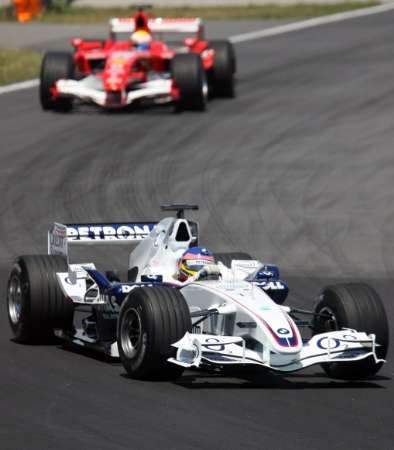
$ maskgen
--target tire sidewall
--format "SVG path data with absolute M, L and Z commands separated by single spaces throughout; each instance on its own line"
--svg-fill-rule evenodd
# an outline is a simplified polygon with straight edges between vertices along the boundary
M 175 110 L 178 111 L 186 110 L 205 111 L 208 97 L 208 82 L 205 70 L 204 69 L 200 55 L 193 53 L 182 54 L 176 55 L 173 61 L 173 65 L 172 74 L 175 84 L 179 90 L 180 96 L 179 100 L 175 103 Z
M 213 41 L 211 47 L 215 52 L 215 56 L 213 65 L 209 73 L 211 96 L 216 97 L 214 96 L 231 98 L 235 96 L 234 75 L 236 69 L 235 56 L 234 50 L 231 44 L 227 41 Z
M 69 79 L 74 77 L 75 67 L 73 56 L 67 52 L 49 52 L 44 55 L 41 67 L 40 78 L 40 98 L 41 104 L 44 110 L 56 110 L 66 112 L 72 108 L 73 100 L 72 98 L 52 98 L 51 90 L 55 85 L 56 81 L 61 78 Z M 55 61 L 57 61 L 58 67 L 54 67 Z

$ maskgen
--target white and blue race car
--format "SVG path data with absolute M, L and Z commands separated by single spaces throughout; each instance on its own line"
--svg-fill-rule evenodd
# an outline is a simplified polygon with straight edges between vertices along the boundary
M 86 347 L 97 349 L 120 359 L 130 377 L 143 379 L 179 377 L 185 368 L 220 369 L 227 367 L 260 367 L 287 374 L 319 363 L 331 378 L 361 379 L 375 375 L 383 364 L 388 349 L 388 324 L 383 304 L 375 291 L 367 285 L 359 283 L 335 285 L 324 288 L 314 309 L 307 311 L 283 305 L 288 293 L 288 287 L 280 278 L 278 268 L 251 258 L 248 254 L 227 253 L 216 254 L 216 263 L 202 268 L 196 275 L 183 282 L 176 276 L 179 259 L 186 250 L 198 244 L 198 223 L 185 219 L 184 210 L 198 208 L 194 205 L 166 205 L 163 210 L 176 210 L 176 217 L 167 217 L 157 223 L 77 224 L 64 225 L 55 223 L 48 234 L 48 255 L 21 256 L 17 258 L 9 279 L 7 296 L 9 320 L 16 340 L 23 342 L 42 341 L 56 336 Z M 69 263 L 69 246 L 76 245 L 109 244 L 137 244 L 129 254 L 128 281 L 121 281 L 112 273 L 100 273 L 92 262 L 80 264 Z

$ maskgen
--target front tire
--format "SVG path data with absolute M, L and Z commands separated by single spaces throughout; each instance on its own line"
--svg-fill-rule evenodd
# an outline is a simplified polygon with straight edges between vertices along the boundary
M 64 111 L 62 112 L 70 111 L 73 106 L 73 99 L 68 97 L 58 98 L 54 98 L 51 91 L 55 86 L 56 82 L 61 79 L 73 79 L 75 75 L 75 66 L 73 56 L 66 52 L 47 52 L 44 57 L 41 65 L 40 84 L 40 101 L 43 109 L 47 110 Z
M 201 58 L 198 54 L 192 53 L 188 53 L 184 54 L 179 54 L 174 57 L 172 61 L 172 76 L 176 87 L 178 88 L 180 97 L 176 104 L 176 110 L 188 110 L 203 111 L 206 109 L 208 90 L 206 76 L 202 63 Z
M 68 271 L 66 260 L 62 256 L 48 255 L 36 255 L 34 256 L 22 256 L 17 259 L 11 272 L 9 279 L 7 293 L 7 301 L 9 322 L 15 338 L 18 342 L 31 343 L 36 341 L 49 340 L 53 338 L 53 329 L 57 328 L 67 330 L 72 327 L 74 309 L 73 303 L 64 296 L 58 284 L 56 273 Z
M 175 348 L 171 345 L 181 339 L 187 331 L 191 331 L 191 321 L 189 309 L 183 296 L 179 290 L 167 287 L 146 287 L 144 288 L 135 288 L 122 304 L 118 320 L 117 339 L 120 358 L 122 363 L 130 377 L 138 379 L 152 379 L 157 378 L 174 379 L 180 376 L 184 369 L 167 361 L 167 359 L 175 355 Z
M 387 353 L 389 341 L 389 334 L 387 316 L 382 302 L 375 290 L 366 284 L 358 283 L 347 283 L 326 287 L 321 294 L 320 300 L 315 309 L 316 313 L 331 316 L 330 319 L 316 317 L 314 324 L 314 334 L 345 328 L 350 328 L 358 331 L 376 335 L 376 341 L 379 345 L 376 349 L 378 358 L 384 359 Z M 363 379 L 373 376 L 380 370 L 382 363 L 376 364 L 373 358 L 369 358 L 360 361 L 327 363 L 322 364 L 323 368 L 330 377 L 344 379 Z

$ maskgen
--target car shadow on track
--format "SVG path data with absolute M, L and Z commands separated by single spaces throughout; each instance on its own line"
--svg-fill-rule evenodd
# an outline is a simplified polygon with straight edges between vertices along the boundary
M 94 106 L 96 105 L 82 104 L 76 104 L 72 111 L 51 111 L 47 114 L 54 114 L 66 116 L 75 114 L 82 116 L 93 116 L 104 117 L 102 116 L 114 117 L 121 116 L 119 117 L 139 115 L 156 117 L 154 116 L 172 116 L 177 117 L 181 115 L 202 116 L 208 113 L 208 109 L 203 112 L 190 110 L 186 111 L 176 110 L 173 105 L 133 105 L 117 109 L 107 109 Z M 223 100 L 220 98 L 219 103 Z
M 188 372 L 179 379 L 175 381 L 176 385 L 189 389 L 267 389 L 294 390 L 317 389 L 386 389 L 386 387 L 378 382 L 387 381 L 392 380 L 389 377 L 379 376 L 366 380 L 357 380 L 351 381 L 330 379 L 324 373 L 302 374 L 292 374 L 285 377 L 270 373 L 258 371 L 254 373 L 230 373 L 225 375 L 219 374 L 209 374 L 197 372 L 190 373 Z
M 97 350 L 92 349 L 84 347 L 68 342 L 63 342 L 57 347 L 61 350 L 79 355 L 88 358 L 108 364 L 115 365 L 121 365 L 119 358 L 115 358 L 108 355 Z
M 351 381 L 330 379 L 323 372 L 306 374 L 293 374 L 285 376 L 267 372 L 263 370 L 249 371 L 234 371 L 209 373 L 196 370 L 188 370 L 178 379 L 174 381 L 170 381 L 167 377 L 159 375 L 148 382 L 157 383 L 168 382 L 184 388 L 193 390 L 204 389 L 274 389 L 287 390 L 324 389 L 386 389 L 386 386 L 382 385 L 381 382 L 391 381 L 391 377 L 381 376 L 378 375 L 373 378 L 366 380 L 357 380 Z M 58 349 L 110 365 L 122 367 L 122 365 L 119 358 L 114 358 L 93 349 L 81 347 L 75 344 L 54 339 L 50 344 L 47 342 L 43 344 L 38 343 L 34 345 L 57 345 Z M 119 376 L 132 380 L 123 369 L 119 374 Z

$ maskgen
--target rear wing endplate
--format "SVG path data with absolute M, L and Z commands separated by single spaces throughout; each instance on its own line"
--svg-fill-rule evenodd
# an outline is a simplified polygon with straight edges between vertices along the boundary
M 54 223 L 48 233 L 48 255 L 59 255 L 68 256 L 68 245 L 111 244 L 124 244 L 137 243 L 147 237 L 157 224 L 156 222 L 135 222 L 131 223 L 100 223 L 66 224 Z
M 202 38 L 204 29 L 202 20 L 199 18 L 152 18 L 148 20 L 148 26 L 152 33 L 158 33 L 164 32 L 172 33 L 198 33 L 199 37 Z M 112 34 L 117 33 L 131 33 L 135 31 L 135 22 L 134 18 L 113 18 L 109 20 L 110 27 L 110 31 Z

